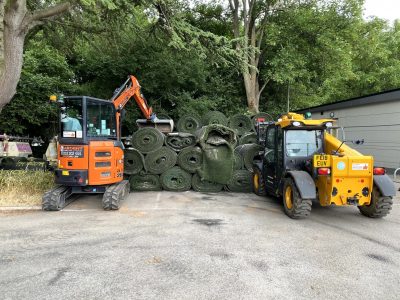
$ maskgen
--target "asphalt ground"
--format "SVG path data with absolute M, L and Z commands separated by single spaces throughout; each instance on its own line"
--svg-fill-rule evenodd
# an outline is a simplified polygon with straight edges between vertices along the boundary
M 130 193 L 119 212 L 102 211 L 100 196 L 83 196 L 60 212 L 29 211 L 5 212 L 0 213 L 0 299 L 310 299 L 400 299 L 400 202 L 397 196 L 391 215 L 383 219 L 370 219 L 361 215 L 356 207 L 336 207 L 324 208 L 314 204 L 310 218 L 303 220 L 292 220 L 285 215 L 279 199 L 259 197 L 253 194 L 222 193 L 218 194 L 158 192 Z

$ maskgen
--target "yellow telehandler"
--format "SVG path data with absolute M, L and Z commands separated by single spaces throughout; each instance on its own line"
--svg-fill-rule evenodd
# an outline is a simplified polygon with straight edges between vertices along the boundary
M 333 135 L 335 120 L 329 119 L 312 120 L 309 113 L 305 116 L 294 113 L 287 113 L 279 118 L 278 122 L 265 124 L 263 142 L 265 149 L 259 157 L 254 160 L 253 187 L 254 192 L 259 195 L 271 194 L 278 197 L 282 196 L 285 213 L 290 217 L 296 219 L 304 218 L 310 215 L 313 200 L 317 200 L 323 206 L 335 205 L 339 206 L 356 205 L 363 215 L 373 218 L 385 217 L 391 210 L 396 191 L 392 180 L 385 173 L 385 169 L 380 167 L 374 167 L 374 161 L 372 156 L 366 156 L 348 146 Z

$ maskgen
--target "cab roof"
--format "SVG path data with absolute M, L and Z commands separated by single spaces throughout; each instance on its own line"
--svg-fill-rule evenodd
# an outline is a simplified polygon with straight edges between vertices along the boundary
M 315 127 L 321 127 L 325 126 L 326 123 L 334 123 L 337 121 L 333 119 L 318 119 L 314 120 L 310 119 L 306 119 L 304 115 L 290 112 L 287 113 L 281 116 L 275 124 L 276 125 L 281 127 L 282 128 L 290 127 L 291 126 L 296 126 L 292 124 L 296 122 L 300 123 L 300 125 L 296 125 L 299 127 L 308 127 L 306 126 Z

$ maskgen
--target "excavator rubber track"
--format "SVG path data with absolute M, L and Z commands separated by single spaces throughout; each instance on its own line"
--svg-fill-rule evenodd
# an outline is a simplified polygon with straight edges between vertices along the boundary
M 71 187 L 60 185 L 48 191 L 43 195 L 42 202 L 42 209 L 46 211 L 59 211 L 63 209 L 68 204 L 74 200 L 68 198 L 72 195 L 72 191 Z
M 120 204 L 125 198 L 129 193 L 130 189 L 130 185 L 128 180 L 124 180 L 122 181 L 108 186 L 104 194 L 103 195 L 102 202 L 104 210 L 117 210 L 120 208 Z

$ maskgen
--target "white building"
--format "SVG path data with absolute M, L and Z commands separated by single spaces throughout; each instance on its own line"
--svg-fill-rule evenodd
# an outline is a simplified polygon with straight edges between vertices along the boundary
M 345 129 L 345 138 L 349 145 L 365 155 L 370 155 L 374 156 L 376 166 L 382 166 L 389 169 L 395 169 L 400 167 L 400 89 L 396 89 L 391 91 L 355 98 L 334 103 L 307 108 L 297 111 L 300 113 L 311 112 L 313 118 L 317 119 L 324 118 L 333 118 L 338 120 L 337 124 Z M 349 141 L 364 139 L 364 145 L 354 145 Z

